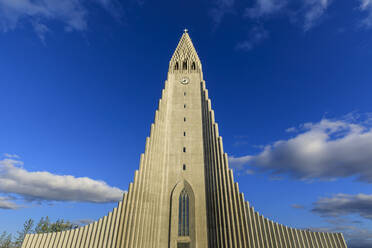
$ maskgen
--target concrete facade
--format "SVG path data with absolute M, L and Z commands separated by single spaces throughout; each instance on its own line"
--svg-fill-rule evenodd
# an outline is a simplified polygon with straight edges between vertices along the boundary
M 227 154 L 223 150 L 222 139 L 219 135 L 213 112 L 203 76 L 201 63 L 189 36 L 185 30 L 169 64 L 168 76 L 151 129 L 150 135 L 146 140 L 145 152 L 141 156 L 139 170 L 135 172 L 134 180 L 116 208 L 97 221 L 86 226 L 63 232 L 27 235 L 21 248 L 70 248 L 75 247 L 88 248 L 133 248 L 203 248 L 236 247 L 265 248 L 269 247 L 298 248 L 347 248 L 342 233 L 327 233 L 296 229 L 281 225 L 266 218 L 253 209 L 245 199 L 233 177 L 232 171 L 229 167 Z

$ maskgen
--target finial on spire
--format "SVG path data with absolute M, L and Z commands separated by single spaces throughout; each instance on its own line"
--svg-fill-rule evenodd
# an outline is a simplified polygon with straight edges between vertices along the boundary
M 184 73 L 189 72 L 198 72 L 202 73 L 201 68 L 201 63 L 196 51 L 193 45 L 190 37 L 188 33 L 188 29 L 185 28 L 180 40 L 175 51 L 172 56 L 170 63 L 169 72 L 173 73 L 178 72 Z

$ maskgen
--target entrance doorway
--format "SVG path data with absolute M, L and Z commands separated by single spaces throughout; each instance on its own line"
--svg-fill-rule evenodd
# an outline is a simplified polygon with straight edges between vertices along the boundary
M 179 242 L 177 245 L 177 248 L 190 248 L 190 244 L 188 241 L 187 243 L 183 242 Z

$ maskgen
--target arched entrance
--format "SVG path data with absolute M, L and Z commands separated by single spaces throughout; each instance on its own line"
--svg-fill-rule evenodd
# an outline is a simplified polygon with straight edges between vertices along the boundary
M 172 191 L 171 195 L 170 228 L 170 233 L 169 248 L 195 248 L 195 200 L 194 193 L 191 186 L 187 181 L 183 180 L 176 185 Z

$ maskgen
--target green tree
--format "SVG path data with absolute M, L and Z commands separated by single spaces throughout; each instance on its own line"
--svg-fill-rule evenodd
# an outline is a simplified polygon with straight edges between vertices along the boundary
M 21 231 L 17 231 L 17 236 L 15 240 L 14 245 L 16 247 L 21 247 L 23 241 L 26 235 L 33 232 L 33 228 L 34 222 L 32 219 L 27 219 L 29 220 L 26 220 Z
M 68 221 L 65 222 L 64 220 L 57 220 L 56 222 L 51 224 L 50 229 L 51 233 L 52 232 L 64 231 L 74 229 L 79 227 L 79 226 Z
M 0 236 L 0 248 L 20 248 L 27 234 L 34 233 L 39 234 L 44 233 L 64 231 L 74 229 L 80 226 L 67 221 L 62 220 L 64 219 L 60 219 L 55 222 L 51 222 L 48 216 L 46 217 L 42 217 L 36 225 L 35 229 L 33 229 L 34 221 L 31 219 L 26 220 L 21 231 L 17 231 L 17 237 L 13 243 L 11 235 L 4 231 Z
M 11 234 L 8 234 L 5 230 L 0 236 L 0 248 L 12 248 L 12 239 Z
M 51 223 L 48 217 L 44 217 L 46 218 L 41 218 L 35 228 L 35 233 L 42 233 L 55 232 L 64 231 L 77 228 L 79 226 L 68 221 L 65 222 L 63 219 L 60 219 L 53 223 Z
M 47 216 L 44 218 L 43 216 L 37 224 L 35 228 L 35 233 L 45 233 L 50 232 L 50 228 L 51 224 L 48 216 Z

